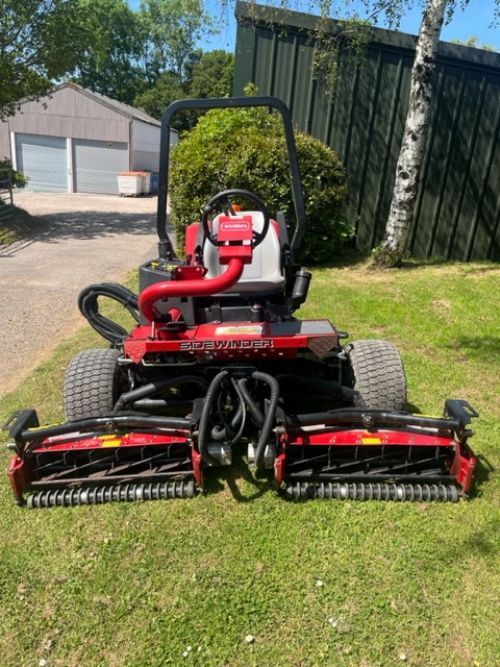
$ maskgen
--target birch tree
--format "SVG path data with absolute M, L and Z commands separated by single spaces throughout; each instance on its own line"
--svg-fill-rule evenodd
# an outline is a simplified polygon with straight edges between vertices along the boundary
M 416 48 L 416 54 L 412 70 L 408 112 L 406 118 L 401 147 L 396 169 L 396 177 L 389 214 L 382 243 L 374 255 L 374 264 L 383 267 L 397 267 L 401 266 L 408 238 L 411 228 L 418 187 L 418 179 L 424 151 L 432 99 L 432 75 L 435 68 L 435 59 L 448 0 L 428 0 L 423 17 Z

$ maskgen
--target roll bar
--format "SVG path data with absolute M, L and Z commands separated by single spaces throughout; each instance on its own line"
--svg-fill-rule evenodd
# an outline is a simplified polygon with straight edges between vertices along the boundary
M 261 96 L 251 97 L 194 99 L 179 100 L 170 104 L 162 115 L 161 124 L 161 141 L 158 200 L 157 219 L 157 232 L 159 239 L 159 257 L 163 259 L 171 259 L 175 257 L 175 252 L 166 230 L 168 182 L 169 174 L 170 144 L 170 136 L 171 120 L 175 113 L 181 110 L 228 108 L 269 107 L 277 110 L 282 117 L 289 158 L 293 197 L 296 220 L 296 225 L 290 248 L 293 254 L 300 249 L 304 236 L 306 227 L 305 210 L 295 141 L 291 116 L 289 109 L 281 99 L 275 97 Z

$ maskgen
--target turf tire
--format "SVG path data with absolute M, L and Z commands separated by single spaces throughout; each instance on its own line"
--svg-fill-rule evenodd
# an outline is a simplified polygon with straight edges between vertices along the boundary
M 119 395 L 124 388 L 125 375 L 118 363 L 118 358 L 122 355 L 117 349 L 90 349 L 82 351 L 72 359 L 66 371 L 64 386 L 64 411 L 67 420 L 76 420 L 91 417 L 105 416 L 110 414 Z
M 353 376 L 353 385 L 359 396 L 354 403 L 359 407 L 396 411 L 403 410 L 406 405 L 406 380 L 404 366 L 399 351 L 392 343 L 382 340 L 359 340 L 349 344 L 346 348 Z

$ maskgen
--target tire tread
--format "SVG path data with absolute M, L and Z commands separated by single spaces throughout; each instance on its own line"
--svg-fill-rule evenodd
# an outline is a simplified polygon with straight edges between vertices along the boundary
M 120 351 L 113 349 L 100 348 L 85 350 L 77 354 L 71 361 L 66 371 L 64 386 L 64 412 L 67 420 L 75 420 L 95 416 L 106 416 L 112 411 L 115 400 L 118 367 L 117 362 L 121 355 Z
M 347 346 L 347 351 L 354 377 L 354 389 L 360 393 L 359 406 L 375 409 L 396 410 L 404 410 L 406 403 L 406 380 L 404 366 L 399 351 L 392 343 L 382 340 L 369 339 L 356 341 Z

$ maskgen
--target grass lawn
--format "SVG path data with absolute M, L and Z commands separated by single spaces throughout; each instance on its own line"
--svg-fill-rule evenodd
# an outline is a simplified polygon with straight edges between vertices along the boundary
M 42 221 L 32 216 L 26 211 L 14 205 L 11 216 L 0 215 L 0 245 L 8 245 L 26 236 L 43 229 L 43 225 Z
M 15 506 L 5 477 L 0 486 L 0 657 L 1 666 L 37 666 L 42 658 L 48 667 L 197 665 L 202 666 L 385 666 L 398 665 L 489 667 L 499 664 L 499 478 L 482 463 L 473 499 L 455 504 L 430 504 L 321 501 L 293 504 L 276 497 L 266 482 L 253 482 L 242 467 L 231 476 L 210 474 L 208 494 L 191 500 L 30 511 Z M 500 422 L 499 269 L 491 264 L 413 266 L 401 271 L 372 274 L 363 266 L 316 270 L 308 306 L 301 311 L 302 317 L 329 318 L 354 338 L 386 338 L 400 345 L 407 367 L 410 404 L 424 413 L 440 415 L 445 397 L 466 397 L 481 413 L 471 445 L 496 468 L 499 463 Z M 69 358 L 80 348 L 100 344 L 88 327 L 61 345 L 50 361 L 38 368 L 20 388 L 1 401 L 2 418 L 15 408 L 36 406 L 44 422 L 60 419 L 62 377 Z M 10 455 L 2 451 L 0 462 L 5 469 Z

